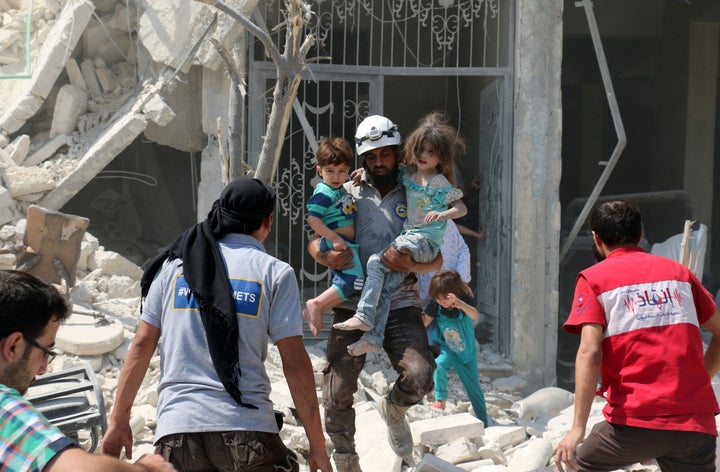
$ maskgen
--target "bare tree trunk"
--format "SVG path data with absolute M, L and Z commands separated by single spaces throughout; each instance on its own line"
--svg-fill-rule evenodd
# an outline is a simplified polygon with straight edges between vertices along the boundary
M 283 55 L 278 51 L 268 33 L 220 0 L 195 0 L 201 3 L 206 3 L 214 6 L 238 21 L 260 40 L 276 67 L 277 77 L 273 97 L 273 101 L 262 148 L 254 176 L 266 183 L 271 184 L 279 161 L 285 136 L 292 111 L 292 106 L 302 79 L 301 74 L 306 65 L 306 56 L 315 41 L 314 36 L 310 34 L 303 39 L 301 37 L 309 7 L 303 0 L 286 0 L 286 8 L 287 12 L 285 45 Z M 239 132 L 242 121 L 240 109 L 241 100 L 240 93 L 241 87 L 239 70 L 226 51 L 217 41 L 213 40 L 216 48 L 230 70 L 231 84 L 229 110 L 229 128 L 230 177 L 234 179 L 243 176 L 242 169 L 237 169 L 238 156 L 243 155 L 240 148 L 242 141 Z

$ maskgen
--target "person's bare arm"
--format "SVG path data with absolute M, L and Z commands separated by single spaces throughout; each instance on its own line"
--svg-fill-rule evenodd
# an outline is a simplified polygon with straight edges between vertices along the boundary
M 710 377 L 715 376 L 720 370 L 720 310 L 716 310 L 709 320 L 705 322 L 702 326 L 712 334 L 712 337 L 709 345 L 704 355 L 704 365 Z
M 461 310 L 462 311 L 473 320 L 479 320 L 479 313 L 477 309 L 473 306 L 467 303 L 463 300 L 452 293 L 448 295 L 448 299 L 452 300 L 452 306 Z
M 310 451 L 308 460 L 311 471 L 320 470 L 324 472 L 332 472 L 332 467 L 325 448 L 325 439 L 322 429 L 314 376 L 311 363 L 304 345 L 301 336 L 294 336 L 278 340 L 277 345 L 282 362 L 284 374 L 299 417 L 303 425 L 310 444 Z
M 576 358 L 574 413 L 573 422 L 570 430 L 558 445 L 555 460 L 559 470 L 564 471 L 563 463 L 574 469 L 578 469 L 575 457 L 576 448 L 584 439 L 587 422 L 596 390 L 602 358 L 601 342 L 603 337 L 603 328 L 600 324 L 589 323 L 582 325 L 581 339 Z
M 310 227 L 319 235 L 332 242 L 333 249 L 337 251 L 347 249 L 347 245 L 343 239 L 339 234 L 332 230 L 326 225 L 325 225 L 321 219 L 315 216 L 308 216 L 307 221 Z
M 426 224 L 438 221 L 446 221 L 452 219 L 461 218 L 467 214 L 467 207 L 461 200 L 457 200 L 450 203 L 450 209 L 441 212 L 431 211 L 426 214 L 424 221 Z
M 146 373 L 151 359 L 157 346 L 160 336 L 160 329 L 151 325 L 145 321 L 141 321 L 125 360 L 119 379 L 109 426 L 102 443 L 102 453 L 118 458 L 124 447 L 127 459 L 132 459 L 132 449 L 133 439 L 129 423 L 132 405 Z
M 309 241 L 307 248 L 309 254 L 315 261 L 324 266 L 337 270 L 342 270 L 347 269 L 353 266 L 352 260 L 353 256 L 352 251 L 348 248 L 341 251 L 332 250 L 326 251 L 320 251 L 320 237 L 315 237 Z
M 123 462 L 117 459 L 104 455 L 90 454 L 80 448 L 71 448 L 63 450 L 59 453 L 43 468 L 43 472 L 75 472 L 79 471 L 88 472 L 171 472 L 176 469 L 159 455 L 146 455 L 134 464 Z
M 408 272 L 425 273 L 434 272 L 441 269 L 443 262 L 442 254 L 440 252 L 433 261 L 426 263 L 419 263 L 413 260 L 410 254 L 397 249 L 393 246 L 389 246 L 384 252 L 382 256 L 382 261 L 385 266 L 394 271 Z
M 424 313 L 422 315 L 423 323 L 426 328 L 432 323 L 433 319 L 433 318 Z

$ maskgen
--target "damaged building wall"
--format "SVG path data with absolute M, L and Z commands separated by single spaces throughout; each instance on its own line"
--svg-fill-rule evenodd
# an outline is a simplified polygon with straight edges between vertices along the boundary
M 195 208 L 172 209 L 203 218 L 221 188 L 217 140 L 218 121 L 226 123 L 228 83 L 223 64 L 208 41 L 202 41 L 196 53 L 187 56 L 215 15 L 215 9 L 189 0 L 131 2 L 107 0 L 71 0 L 67 2 L 40 0 L 34 3 L 34 38 L 63 38 L 55 42 L 33 39 L 33 79 L 20 82 L 24 87 L 43 74 L 42 93 L 13 91 L 12 97 L 32 97 L 30 111 L 12 101 L 0 101 L 0 146 L 0 225 L 19 220 L 31 202 L 55 210 L 61 210 L 124 151 L 135 148 L 134 143 L 148 141 L 178 150 L 177 165 L 193 172 L 186 156 L 198 154 L 200 161 Z M 559 104 L 555 82 L 535 70 L 559 71 L 560 47 L 556 37 L 560 34 L 562 4 L 556 0 L 551 10 L 536 11 L 530 0 L 518 0 L 516 25 L 518 77 L 535 77 L 535 81 L 516 80 L 517 115 L 514 123 L 513 224 L 512 287 L 524 287 L 512 293 L 512 357 L 521 372 L 532 372 L 532 386 L 553 383 L 554 364 L 545 361 L 553 354 L 556 307 L 557 261 L 557 191 L 559 147 Z M 223 14 L 211 34 L 230 48 L 240 36 L 240 29 Z M 248 15 L 255 7 L 256 1 L 227 2 Z M 3 11 L 3 18 L 26 18 L 21 6 Z M 0 73 L 17 73 L 17 64 L 4 64 Z M 47 75 L 39 58 L 52 56 L 48 70 Z M 533 316 L 541 305 L 546 317 Z M 169 83 L 164 82 L 179 68 L 178 75 Z M 537 235 L 544 235 L 538 247 Z

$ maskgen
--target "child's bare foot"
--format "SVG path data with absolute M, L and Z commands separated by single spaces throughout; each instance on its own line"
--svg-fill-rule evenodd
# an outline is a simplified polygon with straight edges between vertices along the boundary
M 373 328 L 367 324 L 356 317 L 352 317 L 345 321 L 340 323 L 333 324 L 333 328 L 341 330 L 354 330 L 369 331 Z
M 378 347 L 361 338 L 360 340 L 354 343 L 350 344 L 347 348 L 350 355 L 355 356 L 360 356 L 369 352 L 376 352 L 380 349 Z
M 443 410 L 445 409 L 446 405 L 446 401 L 444 400 L 437 400 L 432 403 L 432 405 L 435 409 L 436 408 Z
M 311 331 L 314 336 L 318 336 L 319 330 L 323 328 L 323 306 L 319 302 L 314 299 L 311 299 L 306 302 L 306 309 L 302 313 L 303 317 L 307 321 Z

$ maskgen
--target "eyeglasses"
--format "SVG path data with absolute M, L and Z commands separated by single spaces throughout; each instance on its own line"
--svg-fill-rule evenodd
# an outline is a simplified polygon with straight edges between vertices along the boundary
M 54 360 L 57 355 L 57 352 L 42 345 L 38 343 L 35 339 L 31 338 L 25 334 L 23 334 L 23 338 L 32 346 L 39 349 L 43 352 L 44 356 L 47 360 L 48 363 L 50 363 Z

